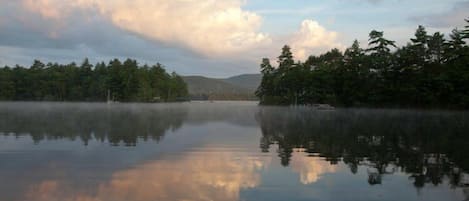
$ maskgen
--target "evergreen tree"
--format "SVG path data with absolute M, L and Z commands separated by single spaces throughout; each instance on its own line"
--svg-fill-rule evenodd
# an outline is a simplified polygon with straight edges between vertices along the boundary
M 89 63 L 89 62 L 88 58 L 85 58 L 80 67 L 80 83 L 83 93 L 82 91 L 82 95 L 85 100 L 88 99 L 88 100 L 91 99 L 91 93 L 92 73 L 93 75 L 92 71 L 93 65 Z
M 465 39 L 469 39 L 469 19 L 465 19 L 465 22 L 468 24 L 464 27 L 466 28 L 462 31 L 462 36 L 463 34 L 462 38 Z
M 432 37 L 431 36 L 428 42 L 428 50 L 429 58 L 431 62 L 441 64 L 442 62 L 444 51 L 444 47 L 445 43 L 444 34 L 439 33 L 441 32 L 435 32 Z
M 293 55 L 291 51 L 291 48 L 287 45 L 286 45 L 282 48 L 282 52 L 278 58 L 278 64 L 279 64 L 277 72 L 276 71 L 277 76 L 274 77 L 273 82 L 275 83 L 274 92 L 276 95 L 276 99 L 283 104 L 287 104 L 288 103 L 291 96 L 292 90 L 292 88 L 288 86 L 289 84 L 289 77 L 286 76 L 289 75 L 289 72 L 294 65 Z
M 272 88 L 274 85 L 273 81 L 273 77 L 275 70 L 270 63 L 270 60 L 267 58 L 263 58 L 260 67 L 262 75 L 262 79 L 260 85 L 256 91 L 256 95 L 260 98 L 260 102 L 263 104 L 267 103 L 271 100 L 269 100 L 273 94 L 273 88 Z
M 420 24 L 415 33 L 415 38 L 410 39 L 412 43 L 411 46 L 411 50 L 413 51 L 413 55 L 415 63 L 418 67 L 422 67 L 424 66 L 427 59 L 427 53 L 429 37 L 424 27 L 423 28 Z
M 363 63 L 365 58 L 364 50 L 360 47 L 359 42 L 355 39 L 351 47 L 347 48 L 344 54 L 344 58 L 343 65 L 340 65 L 336 73 L 336 91 L 338 98 L 343 104 L 347 106 L 358 105 L 366 98 L 364 90 L 365 90 L 365 83 L 369 75 L 369 71 Z
M 12 69 L 7 66 L 4 67 L 4 68 L 0 70 L 0 100 L 13 100 L 16 92 L 15 85 L 13 77 L 13 73 Z
M 168 74 L 160 64 L 153 70 L 146 66 L 140 67 L 135 60 L 128 59 L 122 63 L 117 59 L 110 61 L 108 66 L 103 62 L 96 64 L 94 69 L 87 58 L 78 66 L 74 63 L 63 65 L 52 63 L 45 64 L 38 60 L 34 61 L 30 68 L 25 68 L 18 65 L 14 68 L 5 67 L 0 69 L 0 100 L 56 101 L 106 101 L 109 90 L 113 101 L 135 101 L 140 102 L 185 100 L 188 95 L 187 86 L 180 76 L 175 73 Z
M 278 58 L 279 69 L 280 71 L 284 71 L 289 68 L 293 66 L 294 62 L 293 57 L 293 53 L 292 55 L 291 48 L 287 45 L 286 45 L 282 48 L 282 52 L 281 54 Z
M 386 54 L 390 52 L 390 50 L 389 46 L 396 47 L 394 41 L 388 40 L 384 38 L 384 32 L 381 32 L 374 30 L 370 32 L 369 37 L 369 44 L 367 44 L 371 47 L 366 51 L 371 52 L 371 54 L 375 54 L 379 55 Z
M 370 91 L 367 98 L 373 104 L 382 103 L 386 103 L 392 101 L 387 94 L 393 93 L 388 86 L 392 77 L 392 72 L 394 68 L 392 60 L 392 56 L 391 52 L 390 47 L 396 47 L 395 42 L 384 38 L 384 33 L 378 31 L 372 30 L 369 35 L 369 45 L 370 47 L 366 50 L 369 54 L 369 59 L 370 70 L 372 74 L 369 77 L 369 79 Z
M 464 46 L 466 43 L 464 40 L 463 35 L 461 31 L 457 29 L 453 29 L 450 35 L 450 39 L 447 44 L 446 42 L 445 58 L 448 62 L 454 60 L 458 59 L 460 56 L 464 54 L 463 52 Z
M 468 26 L 463 32 L 455 29 L 450 34 L 450 39 L 446 42 L 444 34 L 437 32 L 429 36 L 423 26 L 418 26 L 414 36 L 407 45 L 397 48 L 394 41 L 384 38 L 383 32 L 372 30 L 369 35 L 368 49 L 363 50 L 356 39 L 351 47 L 347 48 L 343 54 L 336 48 L 318 56 L 310 55 L 306 61 L 294 63 L 290 47 L 284 46 L 278 61 L 279 67 L 274 69 L 266 59 L 261 65 L 262 82 L 256 94 L 261 100 L 261 104 L 308 104 L 325 103 L 342 106 L 417 107 L 469 108 L 469 48 L 466 43 Z M 396 51 L 391 51 L 391 47 L 396 47 Z
M 390 57 L 391 57 L 390 51 L 390 46 L 392 47 L 396 47 L 395 42 L 384 38 L 384 32 L 381 32 L 374 30 L 370 32 L 369 37 L 369 41 L 368 45 L 370 46 L 367 50 L 367 52 L 371 54 L 370 55 L 372 59 L 372 69 L 378 71 L 386 70 L 389 66 Z

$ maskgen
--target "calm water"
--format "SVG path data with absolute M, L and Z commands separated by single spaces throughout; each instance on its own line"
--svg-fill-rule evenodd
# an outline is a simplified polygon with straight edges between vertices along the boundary
M 244 200 L 329 200 L 333 201 L 348 200 L 420 200 L 431 201 L 454 200 L 458 201 L 469 200 L 469 112 L 388 110 L 354 110 L 316 111 L 302 108 L 260 107 L 253 102 L 196 102 L 172 104 L 135 104 L 21 103 L 0 103 L 0 201 L 98 201 L 213 200 L 217 201 Z

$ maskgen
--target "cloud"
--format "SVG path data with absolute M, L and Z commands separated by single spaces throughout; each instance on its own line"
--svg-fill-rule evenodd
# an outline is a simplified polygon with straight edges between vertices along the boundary
M 67 13 L 71 10 L 70 9 L 66 4 L 60 3 L 54 0 L 25 0 L 22 2 L 24 7 L 28 10 L 32 12 L 36 12 L 38 13 L 45 18 L 50 19 L 58 20 L 63 17 L 63 13 Z
M 260 9 L 254 11 L 259 14 L 272 15 L 305 15 L 317 13 L 324 10 L 326 8 L 322 7 L 316 7 L 318 6 L 314 7 L 305 7 L 297 9 L 298 8 L 291 8 L 271 9 Z
M 121 0 L 109 1 L 91 0 L 22 0 L 18 1 L 0 1 L 0 50 L 6 52 L 0 56 L 0 65 L 29 65 L 33 59 L 65 63 L 74 61 L 81 62 L 86 56 L 94 62 L 116 58 L 124 59 L 130 57 L 149 64 L 160 62 L 167 65 L 169 70 L 184 74 L 200 74 L 221 77 L 244 73 L 258 73 L 258 61 L 264 57 L 277 57 L 283 44 L 291 45 L 297 59 L 304 59 L 310 54 L 321 53 L 341 44 L 335 41 L 338 34 L 325 28 L 315 21 L 305 19 L 297 32 L 284 35 L 271 35 L 260 31 L 263 20 L 258 12 L 243 10 L 243 0 L 228 0 L 224 1 L 206 0 Z
M 76 0 L 71 3 L 60 0 L 24 0 L 23 4 L 29 11 L 38 13 L 44 18 L 61 22 L 68 18 L 74 9 L 95 10 L 119 28 L 159 42 L 179 45 L 190 49 L 206 56 L 222 56 L 226 54 L 240 53 L 249 50 L 262 49 L 280 44 L 273 43 L 270 35 L 258 31 L 263 19 L 256 13 L 242 10 L 243 1 L 239 0 L 216 1 L 210 0 L 137 0 L 132 1 L 124 0 L 107 1 L 91 0 Z M 312 20 L 304 20 L 301 24 L 300 30 L 291 36 L 287 42 L 296 50 L 298 58 L 303 59 L 307 57 L 309 53 L 316 53 L 326 51 L 331 48 L 342 46 L 336 41 L 338 33 L 332 31 L 328 31 L 317 22 Z M 58 33 L 55 31 L 48 33 L 51 38 L 57 37 Z
M 24 0 L 23 4 L 29 11 L 38 13 L 44 18 L 60 22 L 76 9 L 89 10 L 95 10 L 110 21 L 116 26 L 122 29 L 142 36 L 149 39 L 167 43 L 174 43 L 191 49 L 207 56 L 229 54 L 239 52 L 263 44 L 270 44 L 270 37 L 263 33 L 258 32 L 262 19 L 259 15 L 242 9 L 242 0 L 236 0 L 219 1 L 207 0 L 118 0 L 110 1 L 88 0 L 65 1 L 61 0 Z
M 329 50 L 335 48 L 343 49 L 344 47 L 338 40 L 338 33 L 333 31 L 329 31 L 317 22 L 312 20 L 304 20 L 301 24 L 299 31 L 292 35 L 290 42 L 293 52 L 296 58 L 302 60 L 306 59 L 309 55 L 314 54 L 318 54 Z
M 130 57 L 136 59 L 142 64 L 146 63 L 151 65 L 157 62 L 163 63 L 169 71 L 175 71 L 182 74 L 202 74 L 210 76 L 223 77 L 247 72 L 252 73 L 257 71 L 257 64 L 239 57 L 237 62 L 225 58 L 209 59 L 194 51 L 168 42 L 153 40 L 120 28 L 116 26 L 98 11 L 94 5 L 65 5 L 74 8 L 60 13 L 60 17 L 46 17 L 55 15 L 42 16 L 39 11 L 33 11 L 25 6 L 25 1 L 9 1 L 5 3 L 1 2 L 0 11 L 0 19 L 4 19 L 5 23 L 0 25 L 0 66 L 8 65 L 12 66 L 16 64 L 29 66 L 33 59 L 39 59 L 44 62 L 51 62 L 68 63 L 74 61 L 80 63 L 85 57 L 89 58 L 92 62 L 107 61 L 114 58 L 125 59 Z M 51 38 L 49 32 L 56 32 L 56 37 Z M 57 7 L 61 8 L 65 7 L 58 2 Z
M 424 23 L 432 27 L 437 28 L 455 28 L 457 27 L 462 28 L 466 22 L 463 20 L 469 18 L 468 9 L 469 11 L 469 4 L 468 0 L 463 2 L 456 2 L 453 8 L 445 12 L 428 15 L 416 16 L 410 18 L 410 20 L 415 22 Z

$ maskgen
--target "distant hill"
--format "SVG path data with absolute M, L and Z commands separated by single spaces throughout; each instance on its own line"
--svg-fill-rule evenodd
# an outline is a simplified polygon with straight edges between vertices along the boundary
M 242 87 L 249 90 L 253 92 L 255 92 L 260 84 L 262 77 L 262 75 L 260 74 L 242 74 L 244 75 L 240 75 L 231 77 L 225 79 L 221 79 L 221 80 L 236 86 Z
M 201 76 L 184 76 L 183 79 L 187 84 L 188 85 L 188 89 L 190 94 L 200 94 L 223 93 L 232 93 L 236 94 L 243 93 L 247 93 L 251 92 L 248 89 L 238 86 L 232 84 L 220 79 L 209 78 Z
M 189 93 L 193 99 L 199 99 L 222 100 L 242 100 L 255 99 L 254 93 L 258 86 L 260 82 L 261 78 L 261 74 L 246 74 L 230 77 L 225 79 L 209 78 L 202 76 L 182 76 L 183 80 L 187 83 L 188 87 Z

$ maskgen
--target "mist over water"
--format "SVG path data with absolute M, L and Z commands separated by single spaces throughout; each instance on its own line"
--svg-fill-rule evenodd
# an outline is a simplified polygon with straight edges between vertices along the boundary
M 469 135 L 469 112 L 447 111 L 360 109 L 314 110 L 308 108 L 258 106 L 256 102 L 202 102 L 159 104 L 50 103 L 20 102 L 0 104 L 0 180 L 6 182 L 0 182 L 0 201 L 29 200 L 33 201 L 52 200 L 101 200 L 105 201 L 134 200 L 140 201 L 153 200 L 462 200 L 469 199 Z

